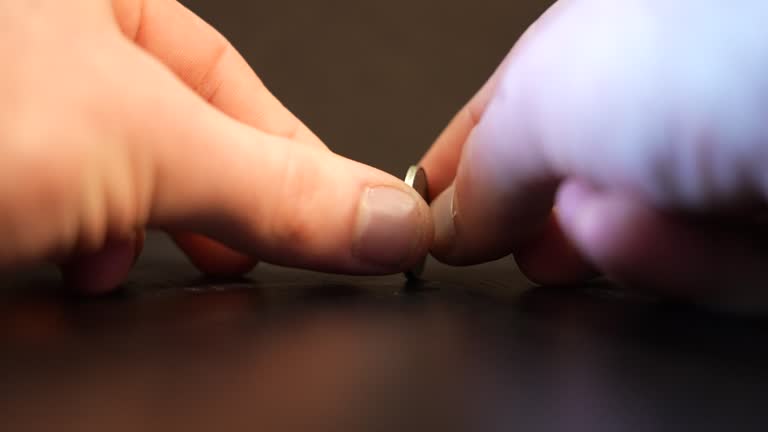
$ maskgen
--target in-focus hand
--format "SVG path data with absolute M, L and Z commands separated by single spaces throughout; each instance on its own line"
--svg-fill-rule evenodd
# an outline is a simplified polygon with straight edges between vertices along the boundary
M 649 287 L 691 299 L 753 305 L 768 294 L 768 243 L 763 223 L 768 185 L 768 4 L 755 0 L 735 4 L 716 1 L 561 0 L 528 30 L 487 84 L 454 119 L 422 161 L 430 179 L 435 227 L 434 255 L 444 262 L 461 265 L 496 259 L 512 253 L 527 276 L 539 283 L 569 283 L 602 273 L 628 285 Z
M 0 55 L 5 59 L 0 82 L 0 239 L 0 268 L 8 269 L 48 259 L 60 263 L 74 283 L 87 291 L 105 291 L 120 283 L 140 249 L 144 228 L 158 228 L 174 233 L 178 242 L 202 270 L 215 273 L 245 272 L 259 259 L 279 264 L 345 273 L 390 273 L 410 267 L 425 254 L 433 235 L 428 206 L 398 178 L 333 154 L 314 134 L 278 102 L 226 39 L 175 0 L 98 0 L 25 2 L 2 0 L 0 4 Z

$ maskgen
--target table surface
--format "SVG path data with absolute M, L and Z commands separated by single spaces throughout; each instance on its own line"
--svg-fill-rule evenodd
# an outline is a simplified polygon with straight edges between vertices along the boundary
M 61 291 L 56 273 L 39 269 L 6 282 L 0 301 L 0 386 L 0 419 L 4 430 L 225 430 L 240 426 L 258 430 L 316 431 L 321 430 L 368 431 L 391 430 L 452 431 L 541 430 L 762 430 L 765 423 L 768 349 L 765 321 L 721 316 L 624 292 L 604 283 L 570 287 L 530 289 L 509 260 L 461 270 L 429 263 L 423 284 L 409 285 L 402 276 L 348 277 L 263 266 L 241 281 L 203 280 L 164 236 L 151 235 L 146 252 L 124 288 L 113 296 L 85 299 Z

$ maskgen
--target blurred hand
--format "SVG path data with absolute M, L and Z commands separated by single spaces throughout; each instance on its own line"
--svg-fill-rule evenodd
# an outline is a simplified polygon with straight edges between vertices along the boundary
M 122 280 L 140 249 L 144 228 L 170 230 L 195 264 L 209 273 L 237 273 L 249 270 L 259 258 L 277 264 L 348 273 L 390 273 L 410 267 L 425 253 L 433 236 L 428 207 L 402 180 L 330 153 L 324 144 L 270 94 L 240 55 L 220 34 L 174 0 L 44 0 L 32 2 L 0 0 L 0 56 L 5 59 L 0 82 L 0 239 L 0 267 L 7 269 L 44 260 L 61 263 L 70 280 L 89 292 L 109 290 Z
M 454 119 L 424 158 L 432 195 L 436 237 L 432 254 L 446 263 L 464 265 L 495 259 L 512 253 L 527 276 L 538 283 L 569 283 L 602 273 L 628 285 L 651 287 L 667 294 L 702 300 L 751 304 L 765 296 L 768 279 L 768 243 L 763 223 L 768 185 L 768 4 L 758 0 L 730 3 L 713 0 L 647 1 L 561 0 L 530 28 L 487 84 Z

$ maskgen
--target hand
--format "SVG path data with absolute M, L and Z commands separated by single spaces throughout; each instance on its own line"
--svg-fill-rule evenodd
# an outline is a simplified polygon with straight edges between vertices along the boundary
M 225 272 L 248 270 L 256 258 L 279 264 L 346 273 L 390 273 L 410 267 L 425 254 L 433 234 L 427 205 L 398 178 L 332 154 L 321 141 L 271 95 L 243 59 L 223 37 L 175 0 L 58 1 L 25 2 L 0 0 L 0 54 L 5 61 L 0 82 L 0 239 L 0 267 L 7 269 L 48 259 L 62 264 L 72 280 L 86 291 L 105 291 L 115 286 L 125 275 L 139 249 L 144 228 L 160 228 L 177 234 L 179 244 L 203 270 Z
M 436 234 L 433 254 L 442 261 L 458 265 L 478 263 L 513 253 L 524 273 L 539 283 L 568 283 L 602 273 L 631 286 L 656 288 L 664 293 L 699 300 L 754 305 L 766 294 L 768 246 L 762 222 L 768 189 L 768 103 L 768 4 L 755 0 L 733 5 L 715 1 L 561 0 L 528 30 L 487 84 L 453 120 L 423 160 L 433 196 L 439 195 L 432 205 Z

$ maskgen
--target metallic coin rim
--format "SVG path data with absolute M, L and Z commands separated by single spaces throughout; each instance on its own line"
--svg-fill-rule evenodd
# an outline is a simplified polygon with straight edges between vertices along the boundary
M 411 165 L 408 170 L 404 182 L 419 193 L 425 201 L 428 200 L 427 188 L 426 173 L 422 167 L 417 165 Z M 419 280 L 424 269 L 427 257 L 425 256 L 421 262 L 413 268 L 412 268 L 403 273 L 409 280 Z M 420 173 L 424 176 L 424 190 L 420 190 L 415 187 L 415 183 Z

